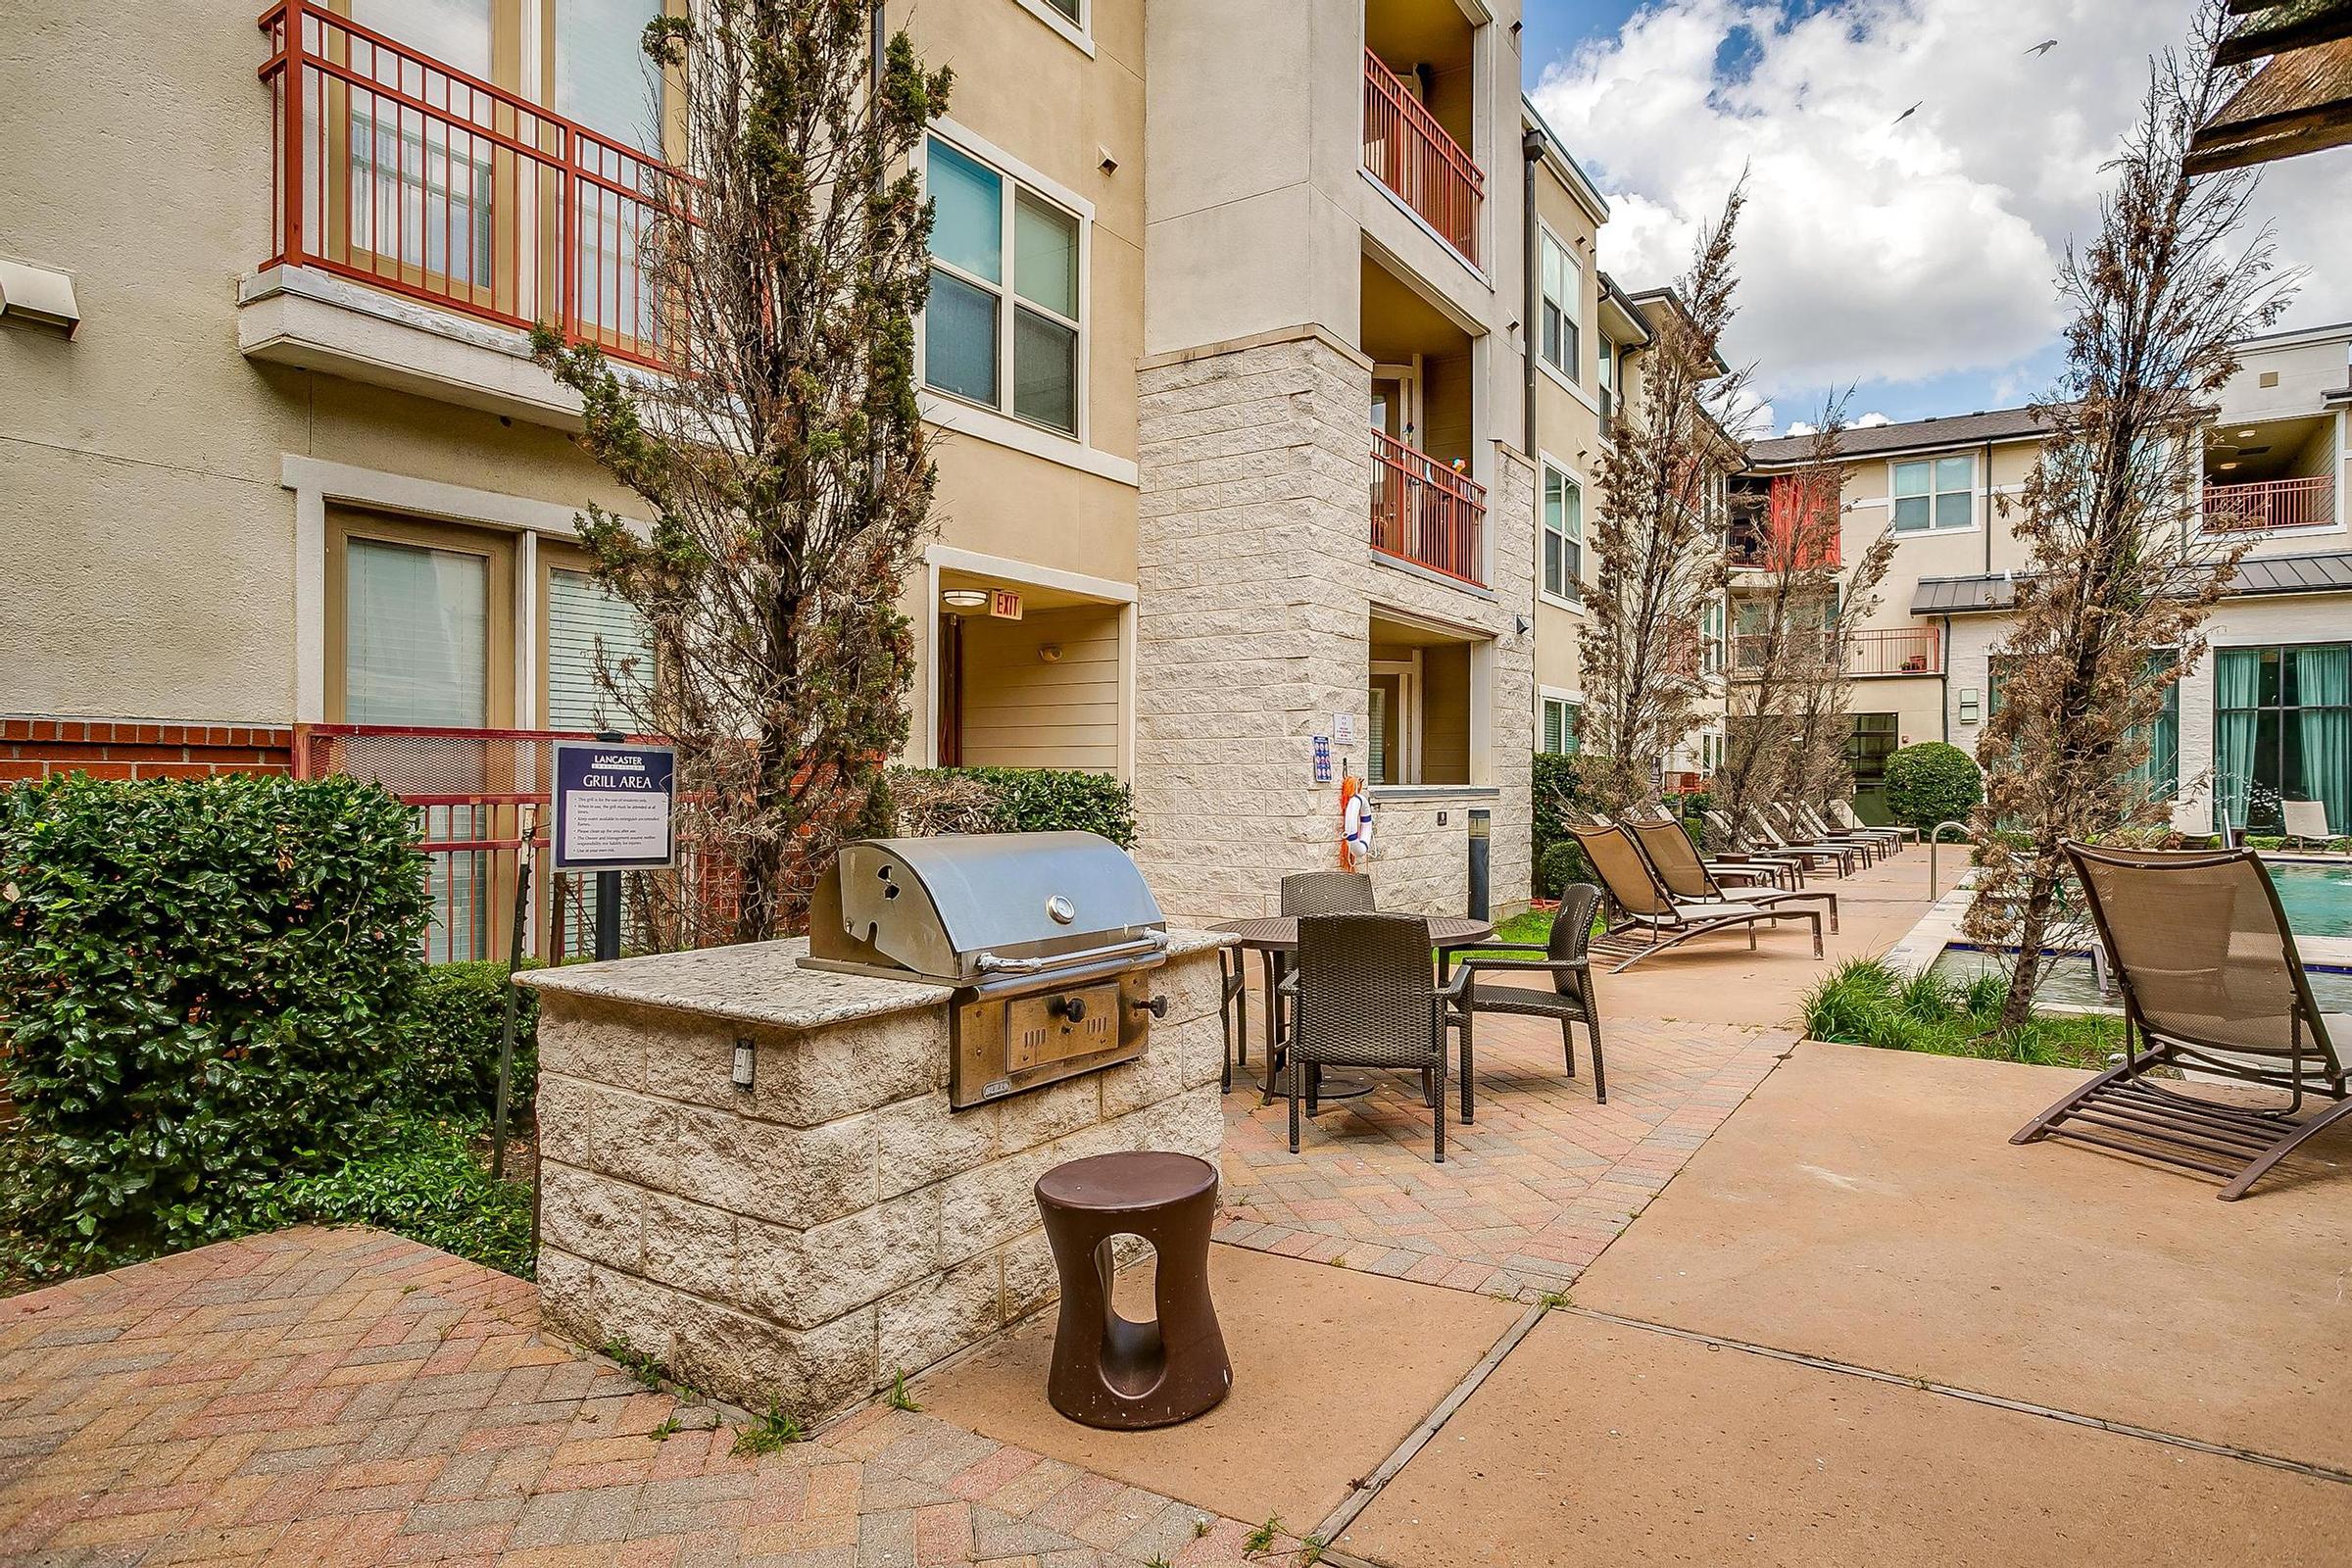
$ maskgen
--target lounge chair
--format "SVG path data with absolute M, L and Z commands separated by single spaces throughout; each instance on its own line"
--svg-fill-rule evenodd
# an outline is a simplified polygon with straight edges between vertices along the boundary
M 1581 882 L 1565 888 L 1545 944 L 1487 943 L 1480 950 L 1481 956 L 1463 959 L 1456 973 L 1469 975 L 1453 1006 L 1463 1013 L 1488 1012 L 1553 1018 L 1560 1027 L 1567 1077 L 1577 1076 L 1571 1025 L 1582 1022 L 1588 1032 L 1596 1103 L 1605 1103 L 1605 1075 L 1597 1009 L 1590 972 L 1588 947 L 1600 891 Z M 1475 1075 L 1471 1030 L 1462 1028 L 1461 1090 L 1462 1119 L 1466 1125 L 1475 1121 Z M 1537 972 L 1550 975 L 1551 989 L 1536 989 L 1483 978 L 1496 972 Z M 1488 952 L 1526 953 L 1530 957 L 1490 957 Z
M 1903 842 L 1893 830 L 1861 825 L 1846 827 L 1833 824 L 1821 810 L 1803 803 L 1791 803 L 1790 809 L 1797 825 L 1813 837 L 1823 842 L 1858 842 L 1871 846 L 1880 859 L 1884 860 L 1900 852 Z
M 1826 806 L 1827 816 L 1833 824 L 1858 830 L 1868 827 L 1859 817 L 1849 801 L 1833 798 Z M 1919 829 L 1894 823 L 1881 831 L 1895 833 L 1899 843 L 1914 844 L 1921 840 Z
M 1788 891 L 1742 890 L 1737 897 L 1726 891 L 1694 850 L 1681 825 L 1669 822 L 1642 822 L 1628 824 L 1638 844 L 1661 883 L 1679 903 L 1695 906 L 1744 904 L 1769 909 L 1786 903 L 1812 903 L 1826 910 L 1833 933 L 1839 929 L 1838 895 L 1829 890 Z
M 1786 870 L 1788 880 L 1781 884 L 1803 889 L 1809 864 L 1806 858 L 1786 852 L 1768 849 L 1760 845 L 1735 825 L 1727 813 L 1710 808 L 1701 813 L 1711 838 L 1725 846 L 1725 854 L 1739 862 L 1769 865 Z
M 1838 874 L 1847 874 L 1857 868 L 1857 861 L 1865 858 L 1864 852 L 1855 845 L 1820 842 L 1794 843 L 1775 827 L 1762 811 L 1751 808 L 1743 824 L 1744 831 L 1763 848 L 1776 853 L 1798 856 L 1804 858 L 1810 870 L 1824 863 L 1835 865 Z
M 2324 802 L 2287 800 L 2281 802 L 2283 820 L 2283 836 L 2287 842 L 2317 842 L 2324 850 L 2333 837 Z
M 1823 953 L 1821 915 L 1817 910 L 1775 910 L 1751 904 L 1691 905 L 1677 901 L 1661 882 L 1629 829 L 1619 825 L 1603 829 L 1569 828 L 1616 907 L 1619 917 L 1609 927 L 1611 934 L 1632 930 L 1647 935 L 1649 944 L 1611 968 L 1613 973 L 1699 936 L 1721 931 L 1744 929 L 1751 949 L 1756 948 L 1756 925 L 1793 918 L 1811 921 L 1815 956 Z
M 2233 1201 L 2298 1145 L 2352 1111 L 2352 1085 L 2334 1041 L 2352 1038 L 2352 1018 L 2320 1013 L 2278 895 L 2258 857 L 2250 852 L 2177 852 L 2112 849 L 2068 842 L 2063 846 L 2076 869 L 2123 996 L 2127 1033 L 2125 1060 L 2060 1100 L 2012 1138 L 2016 1144 L 2060 1137 L 2212 1175 L 2225 1182 L 2219 1198 Z M 2188 1092 L 2178 1082 L 2152 1078 L 2157 1068 L 2177 1068 L 2284 1093 L 2287 1103 L 2264 1108 Z M 2337 1102 L 2298 1121 L 2306 1099 L 2317 1096 Z
M 1794 891 L 1802 888 L 1802 865 L 1791 859 L 1773 859 L 1737 854 L 1718 857 L 1701 854 L 1700 858 L 1707 871 L 1725 886 L 1742 888 L 1767 886 Z M 1680 819 L 1661 808 L 1638 817 L 1629 816 L 1624 819 L 1630 826 L 1637 822 L 1681 827 Z
M 1766 808 L 1773 826 L 1793 842 L 1854 847 L 1862 853 L 1865 868 L 1893 853 L 1893 846 L 1861 833 L 1834 830 L 1808 812 L 1799 802 L 1782 802 Z
M 1442 991 L 1434 981 L 1428 921 L 1418 915 L 1351 912 L 1307 915 L 1300 918 L 1298 980 L 1286 1073 L 1292 1153 L 1299 1151 L 1302 1097 L 1309 1115 L 1316 1112 L 1315 1069 L 1326 1065 L 1419 1071 L 1434 1091 L 1425 1097 L 1434 1110 L 1434 1159 L 1445 1162 L 1446 1029 L 1461 1032 L 1465 1061 L 1470 1058 L 1471 1016 L 1456 1004 L 1471 977 L 1459 970 Z

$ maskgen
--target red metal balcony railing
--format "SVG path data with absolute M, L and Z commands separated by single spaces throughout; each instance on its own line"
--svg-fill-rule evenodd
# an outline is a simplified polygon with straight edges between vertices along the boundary
M 1362 152 L 1364 167 L 1399 197 L 1466 259 L 1477 264 L 1484 176 L 1478 166 L 1377 55 L 1366 50 Z
M 674 363 L 662 303 L 646 268 L 661 220 L 655 197 L 665 167 L 636 150 L 305 0 L 281 0 L 259 20 L 273 52 L 258 74 L 274 91 L 273 255 L 263 264 L 310 267 L 488 321 L 522 329 L 542 320 L 569 340 L 594 342 L 613 356 L 663 368 Z
M 1370 505 L 1370 546 L 1377 551 L 1474 584 L 1483 585 L 1481 539 L 1485 510 L 1483 487 L 1446 466 L 1376 430 L 1371 432 L 1374 466 Z
M 2210 532 L 2233 532 L 2325 527 L 2335 524 L 2335 489 L 2330 475 L 2320 475 L 2302 478 L 2228 485 L 2206 485 L 2203 491 L 2203 527 Z

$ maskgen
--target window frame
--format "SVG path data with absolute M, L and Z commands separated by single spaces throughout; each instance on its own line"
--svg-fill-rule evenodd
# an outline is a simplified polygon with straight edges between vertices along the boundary
M 996 361 L 998 401 L 992 405 L 928 381 L 929 324 L 927 309 L 918 323 L 915 373 L 918 392 L 1013 423 L 1021 429 L 1085 448 L 1090 447 L 1091 256 L 1094 210 L 1090 202 L 945 118 L 932 122 L 913 156 L 915 171 L 928 192 L 930 149 L 934 139 L 989 171 L 1001 180 L 999 249 L 1003 278 L 993 283 L 932 253 L 926 267 L 993 297 L 998 303 Z M 1018 293 L 1015 220 L 1023 193 L 1076 222 L 1075 318 L 1068 318 Z M 1015 321 L 1023 309 L 1073 332 L 1073 428 L 1066 429 L 1016 412 Z
M 1583 567 L 1587 546 L 1583 502 L 1591 487 L 1585 476 L 1571 466 L 1547 453 L 1539 453 L 1539 482 L 1536 488 L 1536 586 L 1541 602 L 1580 614 L 1585 611 Z M 1561 534 L 1564 543 L 1576 550 L 1576 568 L 1564 575 L 1575 591 L 1570 594 L 1562 594 L 1546 585 L 1545 549 L 1551 535 L 1546 504 L 1549 479 L 1554 473 L 1575 490 L 1577 498 L 1575 532 Z
M 1539 221 L 1539 241 L 1537 249 L 1539 305 L 1535 346 L 1538 363 L 1568 386 L 1583 392 L 1582 374 L 1586 268 L 1574 250 L 1548 222 Z M 1564 302 L 1555 299 L 1544 284 L 1548 247 L 1558 250 L 1572 274 L 1571 297 Z M 1547 313 L 1555 309 L 1561 311 L 1565 363 L 1553 359 L 1549 351 Z
M 1074 19 L 1062 12 L 1054 0 L 1013 0 L 1016 4 L 1090 58 L 1095 58 L 1096 51 L 1091 34 L 1093 0 L 1074 0 L 1079 15 Z
M 1886 473 L 1886 513 L 1888 532 L 1898 541 L 1931 536 L 1947 537 L 1981 531 L 1983 526 L 1980 514 L 1984 489 L 1978 452 L 1934 452 L 1918 456 L 1887 459 Z M 1969 497 L 1968 523 L 1956 526 L 1941 526 L 1936 521 L 1940 498 L 1961 493 Z M 1965 461 L 1970 466 L 1969 483 L 1964 490 L 1939 489 L 1936 477 L 1936 467 L 1948 461 Z M 1920 496 L 1900 496 L 1897 492 L 1897 476 L 1903 467 L 1923 465 L 1929 467 L 1929 489 Z M 1899 501 L 1923 499 L 1928 503 L 1928 524 L 1922 528 L 1902 529 L 1896 521 Z
M 1540 688 L 1537 736 L 1537 749 L 1548 755 L 1577 756 L 1582 717 L 1586 705 L 1583 693 L 1555 688 Z M 1563 749 L 1553 750 L 1544 746 L 1553 709 L 1559 710 L 1561 714 L 1561 733 L 1564 743 Z

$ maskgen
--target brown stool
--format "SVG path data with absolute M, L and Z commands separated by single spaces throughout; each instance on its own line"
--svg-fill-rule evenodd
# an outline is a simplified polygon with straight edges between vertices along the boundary
M 1202 1414 L 1224 1398 L 1232 1386 L 1231 1367 L 1209 1295 L 1206 1251 L 1214 1219 L 1218 1173 L 1200 1158 L 1174 1152 L 1141 1152 L 1100 1155 L 1060 1164 L 1041 1177 L 1034 1191 L 1060 1280 L 1061 1305 L 1047 1391 L 1051 1404 L 1069 1419 L 1098 1428 L 1132 1430 L 1176 1424 Z M 1121 1235 L 1136 1235 L 1156 1249 L 1155 1321 L 1128 1321 L 1111 1305 L 1112 1242 Z

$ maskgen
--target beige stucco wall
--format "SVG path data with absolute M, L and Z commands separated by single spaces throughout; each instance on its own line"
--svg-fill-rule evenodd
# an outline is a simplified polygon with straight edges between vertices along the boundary
M 1598 228 L 1590 211 L 1569 192 L 1547 161 L 1537 165 L 1536 195 L 1539 218 L 1568 246 L 1580 263 L 1583 323 L 1577 379 L 1574 391 L 1539 361 L 1535 404 L 1538 457 L 1552 462 L 1583 488 L 1585 533 L 1581 578 L 1589 589 L 1595 580 L 1595 555 L 1591 545 L 1601 514 L 1598 474 L 1606 443 L 1597 416 L 1597 346 L 1599 335 L 1599 271 L 1595 256 Z M 1554 694 L 1582 694 L 1580 643 L 1586 616 L 1567 603 L 1538 593 L 1534 614 L 1538 686 Z M 1535 514 L 1527 523 L 1535 539 L 1540 573 L 1542 480 L 1539 469 Z

